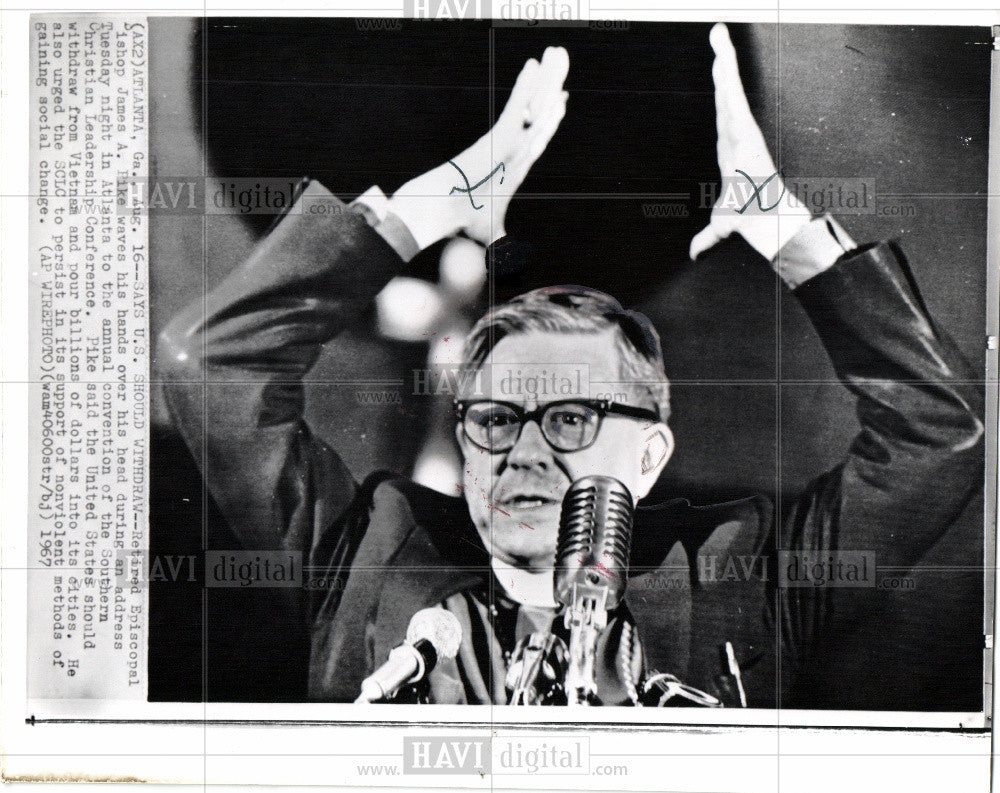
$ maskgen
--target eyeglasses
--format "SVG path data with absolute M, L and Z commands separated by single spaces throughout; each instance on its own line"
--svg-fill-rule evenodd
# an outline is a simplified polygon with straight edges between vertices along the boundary
M 568 400 L 551 402 L 527 412 L 517 404 L 484 400 L 480 401 L 458 401 L 454 403 L 457 415 L 465 434 L 474 445 L 492 453 L 508 452 L 518 441 L 523 425 L 530 420 L 537 423 L 546 441 L 557 451 L 570 452 L 585 449 L 594 443 L 605 415 L 612 414 L 654 422 L 660 421 L 659 412 L 604 400 Z

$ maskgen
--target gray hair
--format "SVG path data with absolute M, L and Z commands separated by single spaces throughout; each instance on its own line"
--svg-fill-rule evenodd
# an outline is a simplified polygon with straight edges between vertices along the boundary
M 477 370 L 500 340 L 509 335 L 534 331 L 562 333 L 596 333 L 615 328 L 615 343 L 620 362 L 619 375 L 623 381 L 631 382 L 648 393 L 662 421 L 666 421 L 670 415 L 669 382 L 664 370 L 662 351 L 658 334 L 649 319 L 641 313 L 624 309 L 618 301 L 603 292 L 580 286 L 558 286 L 534 290 L 495 307 L 477 321 L 466 338 L 462 354 L 463 368 Z

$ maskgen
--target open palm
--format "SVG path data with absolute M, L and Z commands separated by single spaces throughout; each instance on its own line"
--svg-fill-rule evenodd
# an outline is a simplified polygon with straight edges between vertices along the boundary
M 718 137 L 717 152 L 720 174 L 724 180 L 740 177 L 740 172 L 749 176 L 758 186 L 777 171 L 761 130 L 753 115 L 740 77 L 736 54 L 726 26 L 720 23 L 711 28 L 710 39 L 715 55 L 712 72 L 715 91 L 716 121 Z M 792 194 L 785 193 L 779 176 L 774 176 L 766 189 L 769 196 L 785 195 L 777 206 L 766 204 L 762 207 L 752 201 L 744 212 L 738 212 L 727 199 L 727 192 L 723 190 L 712 211 L 710 223 L 691 240 L 690 255 L 692 260 L 732 233 L 741 234 L 764 258 L 772 259 L 780 249 L 812 215 Z M 748 180 L 746 187 L 753 189 Z
M 393 210 L 415 233 L 421 248 L 460 231 L 486 246 L 505 234 L 505 219 L 510 200 L 555 133 L 565 113 L 567 94 L 562 89 L 569 67 L 569 57 L 564 47 L 548 47 L 541 60 L 529 59 L 521 70 L 507 102 L 494 127 L 470 147 L 447 162 L 405 184 L 392 198 Z

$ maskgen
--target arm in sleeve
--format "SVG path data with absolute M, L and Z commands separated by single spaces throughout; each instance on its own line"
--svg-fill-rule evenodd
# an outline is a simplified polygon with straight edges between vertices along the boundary
M 808 314 L 842 382 L 856 398 L 860 429 L 841 464 L 813 482 L 792 506 L 781 527 L 776 550 L 807 551 L 855 550 L 869 552 L 879 566 L 912 567 L 941 538 L 982 483 L 983 463 L 982 382 L 964 360 L 949 337 L 931 320 L 901 251 L 885 242 L 850 251 L 794 288 L 796 296 Z M 858 591 L 823 587 L 790 587 L 780 593 L 782 640 L 798 658 L 831 617 L 831 611 L 864 607 Z M 838 624 L 850 623 L 850 616 L 838 613 Z
M 302 378 L 314 364 L 324 343 L 338 335 L 405 264 L 391 244 L 368 221 L 362 211 L 346 206 L 316 182 L 310 182 L 294 206 L 254 250 L 246 262 L 172 320 L 158 340 L 157 364 L 164 377 L 164 391 L 170 413 L 201 469 L 209 490 L 246 549 L 308 550 L 350 502 L 357 486 L 340 457 L 311 432 L 303 420 L 304 394 Z M 323 203 L 324 213 L 302 211 L 311 204 Z

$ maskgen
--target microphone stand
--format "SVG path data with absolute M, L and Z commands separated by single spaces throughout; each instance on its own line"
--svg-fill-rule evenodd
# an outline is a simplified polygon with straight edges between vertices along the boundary
M 514 650 L 506 684 L 511 691 L 509 705 L 530 705 L 555 703 L 559 701 L 564 688 L 567 650 L 561 639 L 551 633 L 536 632 L 524 637 Z
M 595 674 L 597 647 L 600 633 L 607 625 L 607 613 L 606 604 L 609 591 L 607 587 L 591 586 L 574 583 L 572 591 L 572 605 L 565 612 L 565 623 L 570 632 L 569 655 L 565 686 L 568 703 L 587 706 L 600 704 Z M 592 583 L 597 574 L 592 571 L 587 574 Z

